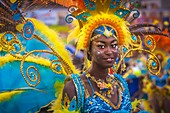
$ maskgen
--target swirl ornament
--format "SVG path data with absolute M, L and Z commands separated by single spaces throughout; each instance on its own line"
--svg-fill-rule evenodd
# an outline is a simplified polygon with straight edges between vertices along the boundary
M 63 69 L 64 67 L 64 72 L 66 72 L 68 75 L 73 73 L 72 69 L 69 66 L 57 53 L 46 50 L 34 50 L 30 52 L 29 52 L 26 54 L 25 55 L 22 59 L 20 66 L 20 70 L 23 77 L 27 84 L 32 87 L 36 87 L 40 82 L 40 74 L 38 70 L 35 66 L 30 66 L 27 68 L 26 75 L 25 74 L 23 70 L 24 64 L 25 60 L 26 62 L 26 58 L 27 58 L 32 54 L 37 52 L 38 53 L 45 53 L 52 54 L 58 58 L 59 59 L 51 61 L 51 65 L 49 65 L 52 70 L 58 74 L 59 74 L 63 73 Z
M 159 75 L 160 71 L 161 71 L 161 67 L 159 59 L 151 52 L 149 50 L 138 48 L 132 48 L 130 49 L 123 55 L 121 57 L 116 68 L 116 71 L 117 73 L 120 66 L 122 63 L 123 61 L 124 63 L 124 58 L 128 56 L 128 55 L 134 51 L 141 51 L 149 54 L 150 55 L 147 61 L 146 62 L 146 66 L 151 74 L 155 75 Z
M 73 22 L 74 18 L 75 17 L 71 14 L 69 14 L 65 17 L 65 21 L 69 24 Z
M 20 53 L 23 47 L 22 46 L 21 42 L 17 39 L 15 34 L 12 32 L 8 31 L 4 33 L 0 40 L 2 40 L 0 42 L 2 49 L 5 49 L 3 50 L 7 51 L 12 55 Z
M 57 60 L 53 60 L 50 67 L 52 69 L 58 74 L 64 73 L 63 72 L 61 63 Z
M 151 50 L 149 51 L 154 51 L 154 50 L 156 47 L 156 43 L 154 39 L 151 35 L 147 35 L 144 40 L 144 43 L 147 48 Z
M 139 35 L 137 36 L 133 34 L 132 34 L 130 46 L 128 46 L 126 47 L 125 45 L 120 47 L 123 49 L 120 50 L 121 54 L 120 59 L 116 68 L 116 73 L 121 65 L 121 71 L 124 71 L 126 66 L 125 66 L 124 62 L 124 58 L 127 57 L 132 56 L 134 50 L 135 51 L 141 51 L 149 54 L 149 57 L 147 61 L 146 62 L 146 66 L 151 74 L 155 75 L 159 75 L 161 68 L 160 62 L 158 58 L 151 52 L 154 51 L 155 47 L 156 47 L 156 43 L 152 36 L 148 35 L 145 37 L 144 42 L 145 46 L 149 49 L 147 51 L 146 47 L 145 49 L 142 49 L 142 41 L 140 36 Z
M 78 8 L 75 6 L 70 6 L 68 9 L 69 12 L 71 13 L 75 12 Z
M 40 74 L 37 69 L 33 66 L 29 66 L 27 69 L 26 74 L 28 78 L 30 81 L 31 82 L 36 82 L 37 80 L 37 83 L 33 85 L 37 86 L 36 85 L 40 82 Z
M 27 20 L 23 27 L 23 29 L 22 34 L 24 38 L 28 40 L 32 39 L 35 31 L 35 28 L 33 22 L 31 20 Z
M 129 23 L 131 23 L 140 16 L 140 12 L 136 9 L 134 9 L 130 11 L 132 12 L 130 13 L 133 13 L 133 18 L 129 20 Z
M 12 47 L 10 51 L 10 53 L 15 54 L 19 54 L 22 50 L 23 47 L 22 46 L 21 42 L 18 40 L 14 40 L 10 42 L 12 43 L 9 45 L 12 45 Z
M 156 56 L 152 54 L 152 57 L 148 58 L 147 62 L 146 60 L 146 65 L 150 73 L 154 75 L 158 75 L 158 77 L 161 69 L 161 66 L 159 60 Z
M 27 67 L 26 72 L 26 76 L 23 70 L 24 64 L 25 61 L 27 57 L 31 55 L 32 53 L 37 52 L 42 52 L 40 51 L 33 51 L 28 53 L 22 58 L 22 60 L 20 66 L 20 71 L 23 77 L 27 84 L 31 87 L 36 87 L 40 82 L 40 74 L 38 70 L 35 66 L 31 66 Z
M 8 51 L 8 49 L 9 51 L 11 47 L 10 43 L 11 45 L 12 40 L 16 40 L 16 37 L 14 33 L 9 31 L 6 32 L 2 35 L 1 40 L 0 42 L 3 49 Z
M 139 17 L 140 16 L 140 12 L 136 9 L 132 10 L 133 13 L 134 11 L 133 18 L 135 19 Z
M 135 48 L 141 48 L 139 47 L 143 44 L 142 43 L 141 39 L 139 35 L 138 36 L 134 35 L 132 35 L 131 38 L 131 45 Z
M 122 55 L 120 56 L 123 57 L 130 49 L 131 48 L 125 45 L 124 45 L 119 48 L 121 48 L 120 51 Z M 132 56 L 133 53 L 131 52 L 130 51 L 126 57 L 128 57 Z

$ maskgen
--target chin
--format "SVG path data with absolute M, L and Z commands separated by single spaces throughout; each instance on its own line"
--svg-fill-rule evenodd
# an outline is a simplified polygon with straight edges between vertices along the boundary
M 107 65 L 104 67 L 109 68 L 113 67 L 113 64 L 108 65 L 110 64 Z

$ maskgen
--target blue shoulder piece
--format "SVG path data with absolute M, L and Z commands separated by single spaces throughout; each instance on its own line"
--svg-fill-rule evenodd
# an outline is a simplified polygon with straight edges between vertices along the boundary
M 122 101 L 123 99 L 122 103 L 121 108 L 123 110 L 125 110 L 129 112 L 132 111 L 132 107 L 130 99 L 130 95 L 127 82 L 126 81 L 120 74 L 114 74 L 114 75 L 120 82 L 123 86 L 124 90 L 122 93 L 122 99 L 123 97 Z M 121 112 L 124 113 L 123 111 Z
M 126 81 L 120 74 L 114 74 L 114 75 L 122 84 L 124 88 L 124 92 L 130 96 L 127 82 Z
M 71 77 L 72 78 L 76 88 L 77 96 L 78 101 L 77 102 L 77 110 L 80 110 L 81 107 L 83 107 L 84 101 L 85 90 L 82 82 L 80 76 L 76 74 L 72 74 Z

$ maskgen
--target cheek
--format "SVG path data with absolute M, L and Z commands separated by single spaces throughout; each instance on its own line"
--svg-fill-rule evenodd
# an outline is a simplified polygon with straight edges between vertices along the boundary
M 103 54 L 103 51 L 97 51 L 96 54 L 99 55 Z
M 94 49 L 93 54 L 94 58 L 98 59 L 102 57 L 103 51 L 95 50 Z
M 101 51 L 97 51 L 96 54 L 97 59 L 98 59 L 102 58 L 103 52 Z
M 117 50 L 113 50 L 112 52 L 113 54 L 116 58 L 119 57 L 120 57 L 119 51 Z

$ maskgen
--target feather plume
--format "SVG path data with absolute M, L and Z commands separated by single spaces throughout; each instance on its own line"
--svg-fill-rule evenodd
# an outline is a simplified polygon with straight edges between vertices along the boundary
M 83 1 L 84 0 L 51 0 L 51 1 L 66 7 L 75 6 L 79 7 L 81 9 L 85 9 L 85 5 Z

